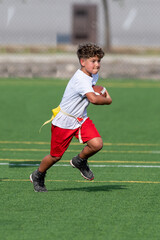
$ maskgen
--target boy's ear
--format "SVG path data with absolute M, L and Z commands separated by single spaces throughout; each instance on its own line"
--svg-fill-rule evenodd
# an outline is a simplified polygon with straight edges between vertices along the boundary
M 80 60 L 81 67 L 82 65 L 84 68 L 85 64 L 85 60 L 86 59 L 82 58 Z

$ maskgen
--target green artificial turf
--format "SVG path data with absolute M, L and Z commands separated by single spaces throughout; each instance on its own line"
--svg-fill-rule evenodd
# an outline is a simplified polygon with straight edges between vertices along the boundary
M 159 130 L 160 114 L 159 107 L 160 83 L 149 80 L 102 80 L 97 84 L 106 86 L 114 102 L 109 106 L 101 106 L 89 105 L 88 114 L 95 124 L 103 139 L 104 143 L 103 149 L 89 160 L 89 164 L 95 175 L 95 180 L 91 182 L 85 181 L 80 175 L 79 171 L 69 166 L 69 160 L 84 147 L 74 139 L 60 162 L 48 171 L 46 179 L 47 193 L 35 193 L 28 177 L 37 167 L 43 157 L 49 153 L 50 141 L 50 124 L 43 127 L 41 133 L 39 133 L 40 126 L 51 117 L 51 109 L 59 105 L 67 80 L 49 79 L 0 79 L 0 109 L 1 113 L 0 122 L 0 184 L 1 194 L 0 201 L 1 205 L 0 216 L 0 235 L 2 240 L 30 240 L 34 239 L 87 240 L 127 240 L 131 239 L 138 240 L 158 240 L 160 235 L 159 225 L 160 219 L 159 202 L 160 194 L 159 190 L 160 184 L 159 174 L 160 168 L 160 147 Z

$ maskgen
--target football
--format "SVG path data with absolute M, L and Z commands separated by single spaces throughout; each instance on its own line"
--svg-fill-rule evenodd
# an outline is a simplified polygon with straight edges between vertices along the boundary
M 93 89 L 96 95 L 103 95 L 101 96 L 106 97 L 106 91 L 105 87 L 99 85 L 95 85 L 94 84 Z

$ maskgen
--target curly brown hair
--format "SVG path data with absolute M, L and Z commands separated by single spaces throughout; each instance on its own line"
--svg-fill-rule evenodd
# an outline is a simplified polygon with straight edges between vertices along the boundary
M 86 43 L 84 44 L 80 44 L 77 51 L 77 55 L 80 61 L 81 58 L 87 58 L 85 59 L 97 56 L 99 59 L 103 58 L 104 54 L 104 52 L 101 47 L 97 46 L 96 44 L 90 43 Z

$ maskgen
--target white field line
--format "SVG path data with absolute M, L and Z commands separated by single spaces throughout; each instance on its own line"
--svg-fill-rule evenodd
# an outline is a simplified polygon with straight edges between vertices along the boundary
M 92 167 L 103 168 L 107 167 L 110 168 L 160 168 L 160 165 L 90 165 L 91 169 Z M 39 164 L 22 163 L 0 163 L 0 165 L 2 165 L 15 166 L 15 167 L 17 166 L 22 167 L 39 166 Z M 70 165 L 68 164 L 55 164 L 54 167 L 70 167 Z

